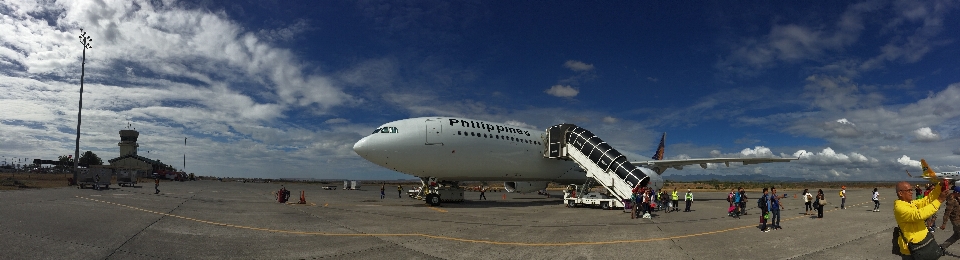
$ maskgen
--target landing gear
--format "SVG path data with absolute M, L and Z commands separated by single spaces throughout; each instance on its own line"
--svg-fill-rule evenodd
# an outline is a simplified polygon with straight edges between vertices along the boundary
M 424 201 L 432 206 L 439 206 L 443 202 L 460 202 L 464 201 L 464 189 L 460 187 L 458 182 L 452 181 L 439 181 L 432 177 L 420 177 L 422 184 L 420 192 L 416 197 L 416 198 Z

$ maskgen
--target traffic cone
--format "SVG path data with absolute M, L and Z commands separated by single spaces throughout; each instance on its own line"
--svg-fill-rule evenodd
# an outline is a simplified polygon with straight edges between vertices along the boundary
M 797 198 L 797 194 L 794 194 L 794 198 L 796 199 Z
M 506 198 L 506 194 L 504 194 L 506 193 L 502 194 L 502 199 L 505 200 Z
M 298 204 L 306 204 L 305 198 L 305 194 L 304 191 L 301 191 L 300 202 L 299 200 Z

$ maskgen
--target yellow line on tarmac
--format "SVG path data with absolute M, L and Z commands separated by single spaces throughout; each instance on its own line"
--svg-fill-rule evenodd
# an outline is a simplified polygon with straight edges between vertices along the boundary
M 278 233 L 291 234 L 325 236 L 360 237 L 422 237 L 443 240 L 484 244 L 516 246 L 536 246 L 540 247 L 563 246 L 586 245 L 598 245 L 617 244 L 638 243 L 659 241 L 694 237 L 721 233 L 743 229 L 756 227 L 756 225 L 750 225 L 699 233 L 656 238 L 627 240 L 596 241 L 590 242 L 566 242 L 544 243 L 509 242 L 469 239 L 418 233 L 406 233 L 392 234 L 388 233 L 374 234 L 356 234 L 316 232 L 271 229 L 252 227 L 207 221 L 166 213 L 149 210 L 122 204 L 100 200 L 76 196 L 78 198 L 124 207 L 145 212 L 213 225 L 243 229 Z M 786 219 L 787 220 L 801 218 L 806 216 L 799 216 Z M 429 208 L 443 212 L 447 212 L 441 209 L 431 207 Z
M 447 211 L 439 208 L 433 207 L 427 207 L 429 208 L 436 211 L 444 213 L 448 212 Z

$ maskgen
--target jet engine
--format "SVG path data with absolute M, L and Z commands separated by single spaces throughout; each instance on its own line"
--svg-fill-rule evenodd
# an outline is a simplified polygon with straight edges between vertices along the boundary
M 504 187 L 507 192 L 515 192 L 524 193 L 533 192 L 541 190 L 546 189 L 549 182 L 545 181 L 535 181 L 533 182 L 505 182 Z

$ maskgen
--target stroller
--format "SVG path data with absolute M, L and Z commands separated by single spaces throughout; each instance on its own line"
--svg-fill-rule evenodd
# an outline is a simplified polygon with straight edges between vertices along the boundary
M 728 209 L 728 216 L 738 218 L 740 218 L 740 212 L 737 208 L 737 205 L 731 205 Z

